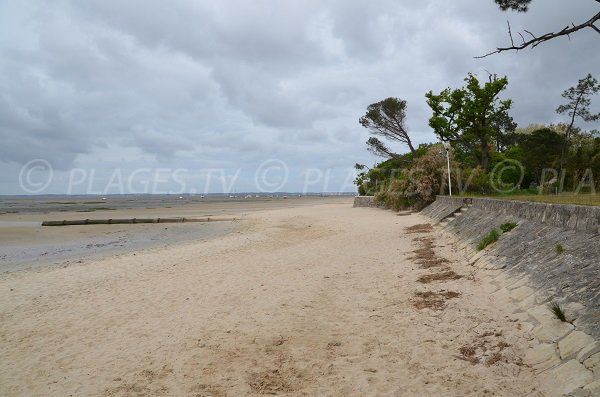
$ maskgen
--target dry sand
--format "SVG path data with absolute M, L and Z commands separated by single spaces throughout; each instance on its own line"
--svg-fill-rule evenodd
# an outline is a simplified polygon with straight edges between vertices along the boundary
M 322 396 L 536 396 L 536 380 L 521 359 L 534 342 L 509 307 L 489 299 L 490 284 L 453 256 L 447 238 L 426 227 L 414 228 L 409 234 L 405 228 L 426 222 L 419 215 L 397 216 L 391 212 L 366 208 L 352 209 L 349 199 L 339 203 L 257 212 L 247 215 L 238 232 L 210 241 L 177 245 L 112 256 L 80 264 L 3 274 L 0 281 L 0 396 L 239 396 L 264 394 Z

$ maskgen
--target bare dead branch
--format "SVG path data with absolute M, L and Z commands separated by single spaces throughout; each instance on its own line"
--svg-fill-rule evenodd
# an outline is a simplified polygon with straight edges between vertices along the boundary
M 512 34 L 510 24 L 508 20 L 507 19 L 508 31 L 512 46 L 514 46 L 514 43 Z
M 525 32 L 532 36 L 533 39 L 536 39 L 536 36 L 534 35 L 529 31 L 525 29 L 524 30 Z
M 494 54 L 512 50 L 518 51 L 529 47 L 534 48 L 540 44 L 561 36 L 571 37 L 569 35 L 585 28 L 591 28 L 600 34 L 600 29 L 594 24 L 600 20 L 600 12 L 599 12 L 587 21 L 578 25 L 568 26 L 557 32 L 552 32 L 539 36 L 535 36 L 529 31 L 524 29 L 525 32 L 532 36 L 532 40 L 525 41 L 519 45 L 514 45 L 511 29 L 509 24 L 509 36 L 511 40 L 511 46 L 505 47 L 498 47 L 493 51 L 481 56 L 477 56 L 473 58 L 484 58 Z M 595 1 L 600 2 L 600 0 Z

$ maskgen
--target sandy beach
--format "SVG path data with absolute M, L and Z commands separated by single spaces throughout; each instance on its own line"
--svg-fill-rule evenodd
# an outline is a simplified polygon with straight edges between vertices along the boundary
M 489 297 L 494 287 L 453 253 L 450 239 L 428 225 L 426 219 L 417 214 L 401 214 L 370 208 L 352 208 L 350 198 L 283 208 L 246 210 L 235 231 L 203 241 L 182 241 L 56 266 L 0 274 L 0 396 L 240 396 L 271 395 L 318 396 L 541 396 L 533 371 L 522 362 L 534 342 L 528 324 L 522 323 L 509 303 Z

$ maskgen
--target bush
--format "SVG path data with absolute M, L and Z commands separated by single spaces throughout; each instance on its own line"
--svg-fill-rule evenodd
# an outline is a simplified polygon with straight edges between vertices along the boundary
M 406 209 L 411 209 L 420 210 L 435 200 L 436 194 L 445 193 L 447 188 L 446 161 L 446 156 L 445 151 L 440 144 L 430 146 L 424 155 L 414 160 L 410 168 L 404 168 L 379 190 L 376 198 L 387 207 L 395 210 Z M 453 167 L 456 167 L 456 163 L 453 163 Z
M 489 245 L 495 242 L 499 239 L 500 235 L 500 234 L 497 229 L 492 229 L 479 243 L 477 246 L 477 250 L 480 251 L 487 247 Z
M 556 243 L 554 248 L 557 255 L 561 255 L 564 251 L 564 247 L 559 243 Z
M 501 231 L 504 233 L 508 232 L 515 228 L 517 225 L 517 223 L 512 222 L 508 222 L 503 224 L 500 226 Z
M 362 184 L 358 186 L 358 191 L 359 195 L 363 196 L 367 195 L 367 191 L 364 185 L 362 185 Z
M 418 200 L 413 196 L 409 196 L 404 193 L 403 185 L 403 181 L 399 180 L 393 180 L 392 182 L 382 188 L 375 196 L 375 201 L 380 204 L 382 204 L 387 208 L 397 211 L 407 209 L 414 209 L 419 207 Z
M 490 178 L 489 174 L 486 174 L 481 167 L 476 167 L 471 169 L 467 168 L 460 170 L 459 186 L 460 192 L 467 192 L 481 194 L 486 195 L 491 193 L 493 189 L 490 184 Z

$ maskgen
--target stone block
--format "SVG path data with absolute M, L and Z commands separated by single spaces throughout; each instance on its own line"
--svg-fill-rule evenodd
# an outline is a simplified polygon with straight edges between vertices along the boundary
M 528 286 L 530 283 L 529 278 L 527 277 L 523 277 L 518 279 L 512 279 L 515 281 L 506 287 L 511 290 L 517 289 L 524 286 Z
M 600 225 L 600 208 L 594 207 L 582 207 L 584 206 L 578 208 L 578 216 L 576 228 L 578 230 L 590 233 L 597 233 L 598 229 Z
M 599 372 L 600 370 L 600 353 L 598 353 L 591 355 L 588 359 L 584 360 L 583 364 L 586 368 L 594 371 L 595 372 Z
M 552 369 L 557 367 L 562 364 L 562 362 L 558 356 L 559 355 L 554 355 L 552 358 L 546 361 L 542 362 L 538 364 L 531 365 L 531 368 L 535 374 L 541 374 L 546 372 Z
M 533 332 L 534 336 L 538 338 L 541 342 L 550 343 L 554 343 L 566 336 L 574 329 L 573 325 L 563 322 L 558 321 L 554 322 L 548 322 L 540 325 L 534 328 Z
M 535 299 L 535 295 L 531 295 L 519 302 L 518 302 L 517 306 L 520 310 L 525 311 L 527 311 L 536 304 Z
M 593 377 L 592 373 L 576 360 L 571 360 L 549 371 L 542 376 L 541 377 L 541 389 L 549 396 L 559 396 L 571 393 L 587 385 L 593 381 Z
M 573 322 L 574 321 L 579 317 L 580 313 L 584 311 L 585 310 L 585 306 L 578 302 L 571 302 L 565 305 L 564 304 L 564 308 L 565 316 L 569 322 Z
M 485 251 L 483 250 L 476 252 L 472 257 L 471 255 L 468 259 L 469 261 L 469 265 L 475 265 L 476 262 L 485 255 Z
M 522 301 L 526 298 L 534 294 L 534 290 L 531 288 L 526 286 L 522 286 L 515 289 L 511 290 L 510 294 L 511 298 L 517 301 Z
M 600 352 L 600 342 L 596 341 L 594 341 L 588 345 L 581 350 L 577 356 L 577 359 L 581 362 L 583 362 L 590 358 L 591 356 L 595 355 Z
M 502 287 L 506 287 L 511 283 L 511 279 L 504 273 L 501 273 L 498 275 L 493 279 L 495 283 Z
M 531 334 L 532 330 L 533 332 L 534 325 L 529 322 L 524 322 L 522 323 L 521 324 L 520 331 L 525 334 Z
M 512 314 L 510 317 L 512 321 L 518 321 L 522 323 L 524 322 L 528 322 L 530 321 L 530 317 L 528 313 L 524 312 L 519 312 L 521 313 Z
M 494 270 L 498 271 L 502 270 L 505 266 L 496 258 L 485 258 L 483 269 L 488 270 Z
M 600 396 L 600 380 L 597 380 L 587 385 L 582 389 L 589 392 L 590 392 L 589 396 L 597 397 L 595 396 Z
M 546 322 L 554 316 L 547 305 L 540 305 L 531 308 L 526 312 L 537 321 L 540 323 Z
M 553 344 L 548 344 L 544 343 L 538 345 L 532 349 L 527 352 L 524 359 L 524 363 L 531 366 L 537 365 L 543 363 L 550 361 L 556 362 L 557 365 L 560 361 L 556 352 L 556 346 Z
M 594 343 L 596 341 L 591 336 L 581 331 L 573 331 L 563 339 L 558 342 L 558 346 L 561 359 L 565 360 L 576 357 L 579 352 L 584 348 Z

